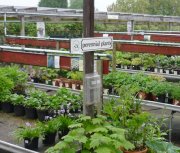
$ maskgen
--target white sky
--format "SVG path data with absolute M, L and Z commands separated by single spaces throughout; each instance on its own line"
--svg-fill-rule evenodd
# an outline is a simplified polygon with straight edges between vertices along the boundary
M 11 5 L 16 6 L 37 6 L 39 1 L 41 0 L 0 0 L 0 5 L 9 5 L 13 6 Z M 108 5 L 112 4 L 112 3 L 117 1 L 115 0 L 95 0 L 95 8 L 96 8 L 100 11 L 107 11 L 107 9 L 106 9 Z

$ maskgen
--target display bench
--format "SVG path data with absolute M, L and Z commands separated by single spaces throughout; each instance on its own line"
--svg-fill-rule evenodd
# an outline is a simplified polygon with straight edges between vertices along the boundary
M 180 106 L 174 105 L 163 103 L 152 101 L 145 100 L 141 100 L 141 104 L 144 106 L 148 106 L 157 108 L 158 109 L 163 109 L 171 111 L 171 113 L 169 117 L 169 131 L 170 129 L 169 136 L 169 141 L 171 141 L 172 137 L 172 132 L 171 132 L 172 130 L 173 116 L 176 112 L 180 112 Z M 60 88 L 58 87 L 49 85 L 34 83 L 30 82 L 27 84 L 32 85 L 33 85 L 37 88 L 50 91 L 56 91 Z M 111 99 L 117 99 L 121 97 L 119 96 L 113 95 L 109 95 L 105 94 L 103 96 L 104 101 L 109 101 Z M 68 88 L 70 91 L 76 94 L 80 94 L 81 91 L 77 90 L 75 90 Z

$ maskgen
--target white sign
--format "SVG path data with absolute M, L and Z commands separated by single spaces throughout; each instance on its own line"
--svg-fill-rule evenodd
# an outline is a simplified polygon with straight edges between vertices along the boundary
M 45 23 L 43 22 L 38 22 L 36 23 L 37 27 L 37 37 L 41 37 L 41 38 L 45 37 Z
M 54 67 L 56 68 L 60 68 L 60 57 L 59 56 L 55 56 L 54 59 Z
M 119 15 L 108 15 L 108 19 L 119 19 Z
M 94 37 L 90 38 L 83 38 L 71 39 L 71 53 L 76 53 L 87 52 L 99 50 L 109 50 L 113 49 L 113 37 Z

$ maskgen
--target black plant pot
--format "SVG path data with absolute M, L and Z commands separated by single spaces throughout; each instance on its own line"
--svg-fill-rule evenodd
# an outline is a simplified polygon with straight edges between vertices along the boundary
M 39 122 L 40 121 L 45 121 L 45 116 L 48 116 L 48 110 L 37 110 L 37 114 Z
M 51 145 L 55 143 L 56 133 L 56 132 L 52 133 L 45 134 L 45 136 L 43 140 L 43 144 L 47 145 Z
M 157 96 L 157 102 L 165 103 L 166 96 L 164 95 L 161 95 Z
M 25 108 L 25 114 L 26 118 L 32 119 L 36 119 L 37 117 L 37 113 L 35 108 Z
M 31 150 L 37 150 L 38 148 L 38 142 L 39 138 L 37 137 L 36 138 L 32 138 L 32 139 L 29 138 L 25 138 L 24 141 L 24 147 Z
M 12 113 L 14 108 L 14 107 L 11 103 L 7 102 L 3 102 L 5 103 L 2 103 L 2 110 L 7 113 Z
M 64 130 L 58 131 L 58 136 L 60 140 L 61 138 L 69 133 L 69 129 Z
M 14 108 L 14 112 L 16 116 L 24 116 L 25 114 L 25 110 L 24 106 L 20 105 L 15 105 Z

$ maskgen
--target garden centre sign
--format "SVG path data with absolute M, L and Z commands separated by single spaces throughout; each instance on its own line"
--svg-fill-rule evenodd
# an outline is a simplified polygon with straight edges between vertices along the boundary
M 81 38 L 71 39 L 71 53 L 78 53 L 94 51 L 101 50 L 109 50 L 113 49 L 113 37 L 92 37 L 88 38 Z

